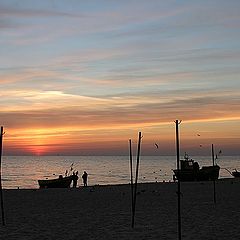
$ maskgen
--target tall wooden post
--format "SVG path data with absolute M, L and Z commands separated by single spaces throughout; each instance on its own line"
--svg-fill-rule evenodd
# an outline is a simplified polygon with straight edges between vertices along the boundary
M 131 192 L 131 203 L 132 217 L 133 215 L 133 209 L 134 201 L 133 203 L 134 199 L 133 184 L 133 171 L 132 156 L 132 143 L 130 138 L 129 141 L 129 152 L 130 168 L 130 176 Z
M 213 179 L 213 192 L 214 204 L 216 204 L 216 188 L 215 179 Z M 213 166 L 215 166 L 215 155 L 214 150 L 214 146 L 212 143 L 212 158 Z
M 136 171 L 135 185 L 134 192 L 133 210 L 132 223 L 132 228 L 134 228 L 135 215 L 136 203 L 137 187 L 138 176 L 139 168 L 140 153 L 141 141 L 142 135 L 141 137 L 141 132 L 139 132 L 138 144 L 137 155 Z
M 177 163 L 178 181 L 178 187 L 177 191 L 178 199 L 178 239 L 181 240 L 181 187 L 180 174 L 179 175 L 180 169 L 180 154 L 179 137 L 179 129 L 178 127 L 181 122 L 182 121 L 177 120 L 175 121 L 176 127 L 176 145 Z
M 4 134 L 3 130 L 3 126 L 1 126 L 1 130 L 0 143 L 0 196 L 1 200 L 0 198 L 1 204 L 2 220 L 3 227 L 5 224 L 4 210 L 3 197 L 2 182 L 2 152 L 3 138 L 3 134 Z

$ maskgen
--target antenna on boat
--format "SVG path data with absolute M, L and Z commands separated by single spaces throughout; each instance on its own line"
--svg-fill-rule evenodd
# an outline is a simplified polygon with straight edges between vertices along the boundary
M 1 204 L 2 219 L 2 223 L 4 227 L 5 225 L 4 211 L 3 198 L 2 182 L 2 152 L 3 138 L 3 134 L 4 136 L 5 132 L 3 132 L 3 126 L 1 126 L 1 130 L 0 143 L 0 194 L 1 200 L 0 198 Z
M 217 164 L 217 160 L 218 160 L 220 155 L 222 154 L 222 150 L 219 150 L 218 154 L 216 154 L 215 159 L 215 164 Z
M 181 240 L 181 182 L 179 177 L 178 179 L 178 188 L 177 192 L 178 198 L 178 239 Z M 181 124 L 182 120 L 177 120 L 175 121 L 176 129 L 176 145 L 177 163 L 177 171 L 179 175 L 180 167 L 180 154 L 179 137 L 179 125 Z

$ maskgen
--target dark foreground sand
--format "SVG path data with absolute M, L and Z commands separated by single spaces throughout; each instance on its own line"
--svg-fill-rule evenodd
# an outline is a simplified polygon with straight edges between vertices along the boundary
M 108 239 L 119 239 L 124 240 L 139 239 L 178 239 L 177 230 L 177 187 L 176 183 L 151 183 L 147 184 L 139 184 L 138 189 L 136 212 L 136 222 L 134 230 L 131 226 L 130 185 L 106 186 L 100 186 L 72 189 L 48 189 L 26 190 L 4 190 L 4 200 L 6 220 L 6 226 L 0 226 L 0 239 L 8 240 L 15 239 L 22 239 L 26 240 L 31 239 L 37 240 L 52 239 L 99 239 L 103 240 Z M 240 239 L 240 182 L 235 180 L 216 181 L 217 199 L 217 205 L 213 204 L 213 182 L 208 182 L 182 183 L 182 240 L 193 239 L 215 240 L 218 239 L 235 240 Z

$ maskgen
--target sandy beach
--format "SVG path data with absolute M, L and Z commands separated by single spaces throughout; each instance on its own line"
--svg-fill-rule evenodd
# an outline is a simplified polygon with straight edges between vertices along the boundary
M 40 239 L 119 239 L 123 240 L 132 239 L 177 239 L 177 183 L 148 183 L 138 185 L 135 228 L 131 229 L 131 208 L 130 185 L 118 185 L 81 187 L 74 189 L 43 189 L 21 190 L 4 190 L 4 199 L 6 226 L 0 225 L 0 233 L 1 239 Z M 213 202 L 213 182 L 200 182 L 182 183 L 182 239 L 203 239 L 208 240 L 223 239 L 234 240 L 239 239 L 240 233 L 239 223 L 240 209 L 240 182 L 236 180 L 220 180 L 216 182 L 217 200 L 216 206 Z

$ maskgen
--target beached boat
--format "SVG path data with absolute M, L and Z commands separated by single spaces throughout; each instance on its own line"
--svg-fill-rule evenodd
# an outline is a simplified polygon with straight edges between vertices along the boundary
M 42 188 L 69 188 L 73 179 L 73 175 L 65 177 L 64 178 L 61 174 L 59 177 L 60 178 L 54 179 L 38 180 L 39 187 Z
M 202 166 L 204 167 L 200 168 L 198 162 L 196 162 L 192 159 L 189 159 L 188 155 L 186 154 L 185 153 L 184 160 L 180 160 L 180 170 L 178 171 L 177 169 L 173 170 L 174 173 L 173 178 L 174 180 L 187 181 L 202 181 L 217 180 L 219 176 L 219 172 L 220 168 L 218 165 L 210 166 Z

